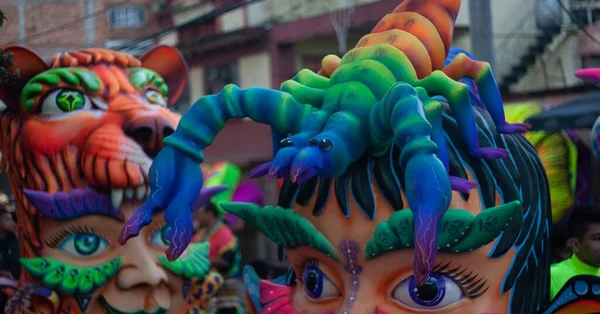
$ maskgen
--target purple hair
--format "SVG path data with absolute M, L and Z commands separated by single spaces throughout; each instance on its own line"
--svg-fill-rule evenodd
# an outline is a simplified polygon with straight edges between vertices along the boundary
M 244 202 L 256 204 L 260 206 L 264 206 L 264 195 L 259 185 L 255 183 L 251 182 L 241 182 L 237 187 L 232 197 L 232 202 Z M 239 219 L 238 217 L 227 212 L 225 216 L 228 227 L 233 227 L 234 225 Z

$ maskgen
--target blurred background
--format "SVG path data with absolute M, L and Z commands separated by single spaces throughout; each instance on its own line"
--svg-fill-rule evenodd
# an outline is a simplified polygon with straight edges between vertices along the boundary
M 137 55 L 157 44 L 171 45 L 179 48 L 189 63 L 189 84 L 176 109 L 185 113 L 196 98 L 217 92 L 226 84 L 233 83 L 243 88 L 254 86 L 276 88 L 301 68 L 319 70 L 321 58 L 330 53 L 343 53 L 373 28 L 380 18 L 394 9 L 402 1 L 396 0 L 0 0 L 0 9 L 8 19 L 0 30 L 0 46 L 13 43 L 28 45 L 46 57 L 65 50 L 87 47 L 105 47 Z M 552 108 L 596 89 L 574 76 L 575 69 L 600 66 L 600 24 L 600 0 L 463 0 L 454 35 L 454 46 L 473 52 L 476 58 L 492 63 L 505 103 L 534 102 L 545 108 Z M 230 121 L 205 153 L 208 163 L 225 160 L 243 168 L 245 178 L 248 170 L 272 157 L 269 128 L 246 120 Z M 258 258 L 274 262 L 278 259 L 274 245 L 249 227 L 240 236 L 245 260 Z M 257 180 L 266 195 L 267 204 L 276 204 L 276 185 Z M 9 193 L 6 177 L 2 177 L 0 182 L 2 191 Z M 592 194 L 597 194 L 600 189 L 595 188 Z

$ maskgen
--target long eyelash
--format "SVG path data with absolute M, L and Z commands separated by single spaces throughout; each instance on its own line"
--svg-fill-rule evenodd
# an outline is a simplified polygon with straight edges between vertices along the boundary
M 55 248 L 67 238 L 72 235 L 78 233 L 82 233 L 93 234 L 100 237 L 104 238 L 110 245 L 110 241 L 106 240 L 106 236 L 102 233 L 91 227 L 85 226 L 72 225 L 66 228 L 60 230 L 47 236 L 46 240 L 45 242 L 47 246 L 51 248 Z
M 299 254 L 297 258 L 291 263 L 291 265 L 294 271 L 296 279 L 302 281 L 303 277 L 303 272 L 306 266 L 311 265 L 319 266 L 319 261 L 315 258 L 305 254 Z
M 451 262 L 445 263 L 441 262 L 438 266 L 435 267 L 433 271 L 447 276 L 453 280 L 460 285 L 470 299 L 475 299 L 479 297 L 485 293 L 489 288 L 489 286 L 486 279 L 472 272 L 470 270 L 467 274 L 468 268 L 460 266 L 454 268 L 450 268 Z

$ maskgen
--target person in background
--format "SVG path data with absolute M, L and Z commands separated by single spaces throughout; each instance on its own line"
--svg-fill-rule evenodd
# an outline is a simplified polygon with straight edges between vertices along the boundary
M 192 242 L 201 242 L 208 241 L 210 244 L 209 251 L 209 257 L 212 267 L 216 269 L 225 279 L 224 284 L 217 294 L 216 308 L 218 314 L 228 314 L 243 313 L 239 290 L 241 287 L 240 277 L 241 255 L 238 239 L 234 235 L 230 228 L 219 218 L 219 211 L 217 207 L 213 202 L 209 202 L 205 207 L 197 210 L 194 214 L 194 218 L 197 229 L 192 239 Z
M 9 202 L 8 196 L 4 193 L 0 193 L 0 271 L 4 273 L 9 273 L 14 278 L 20 277 L 19 246 L 18 239 L 16 234 L 17 228 L 13 215 L 13 210 Z
M 568 280 L 573 277 L 579 275 L 600 275 L 600 207 L 594 206 L 582 206 L 574 209 L 568 221 L 568 242 L 573 251 L 571 258 L 551 266 L 551 289 L 550 296 L 552 300 Z
M 552 263 L 559 263 L 570 258 L 573 253 L 569 243 L 568 228 L 567 220 L 563 218 L 563 220 L 553 225 L 552 230 Z
M 17 279 L 20 277 L 19 246 L 16 230 L 17 229 L 15 221 L 13 217 L 13 210 L 8 197 L 5 193 L 0 193 L 0 274 Z M 0 293 L 0 307 L 2 314 L 7 301 L 6 294 Z

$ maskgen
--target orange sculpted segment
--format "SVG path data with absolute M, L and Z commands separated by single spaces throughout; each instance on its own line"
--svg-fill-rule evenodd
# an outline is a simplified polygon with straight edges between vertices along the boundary
M 424 16 L 434 24 L 444 44 L 445 54 L 447 54 L 452 44 L 452 40 L 454 27 L 454 22 L 458 14 L 462 0 L 437 0 L 433 1 L 423 0 L 414 0 L 412 1 L 403 1 L 394 11 L 394 13 L 408 11 L 416 12 Z
M 435 70 L 443 68 L 446 56 L 443 42 L 438 31 L 433 23 L 421 14 L 414 12 L 403 12 L 399 13 L 394 13 L 386 15 L 375 27 L 371 33 L 378 33 L 387 31 L 393 29 L 400 29 L 415 35 L 421 42 L 428 52 L 433 69 Z
M 375 27 L 370 34 L 363 37 L 356 47 L 367 47 L 383 43 L 388 43 L 404 53 L 410 60 L 420 79 L 426 77 L 434 70 L 441 70 L 444 66 L 445 60 L 452 43 L 454 24 L 460 8 L 461 0 L 406 0 L 396 7 L 393 13 L 386 15 Z M 323 61 L 321 70 L 317 73 L 328 78 L 339 65 L 332 56 L 327 56 Z
M 317 73 L 326 77 L 330 77 L 333 73 L 339 66 L 341 62 L 341 60 L 338 56 L 334 55 L 327 55 L 322 61 L 322 69 Z
M 422 78 L 428 75 L 432 72 L 432 66 L 427 49 L 422 45 L 420 40 L 414 35 L 404 30 L 393 29 L 378 33 L 372 33 L 364 36 L 357 45 L 357 48 L 373 46 L 382 43 L 387 43 L 395 47 L 399 50 L 404 52 L 413 65 L 419 78 Z
M 457 81 L 465 77 L 471 77 L 478 78 L 485 73 L 486 69 L 486 64 L 471 59 L 467 56 L 463 54 L 460 54 L 447 67 L 442 70 L 449 77 Z

